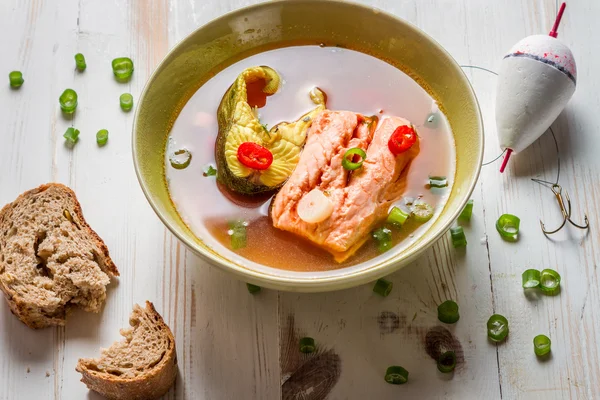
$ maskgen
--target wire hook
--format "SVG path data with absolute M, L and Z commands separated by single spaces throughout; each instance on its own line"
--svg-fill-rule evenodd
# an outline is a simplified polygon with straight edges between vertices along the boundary
M 563 228 L 567 222 L 579 229 L 589 229 L 589 221 L 587 215 L 584 215 L 585 226 L 580 225 L 576 223 L 571 220 L 571 214 L 572 210 L 570 196 L 569 198 L 568 192 L 565 192 L 566 202 L 567 205 L 565 207 L 565 202 L 562 195 L 562 188 L 559 184 L 554 184 L 550 187 L 555 196 L 558 202 L 563 218 L 562 224 L 556 229 L 551 231 L 547 231 L 544 224 L 540 218 L 540 223 L 542 231 L 546 235 L 554 234 Z

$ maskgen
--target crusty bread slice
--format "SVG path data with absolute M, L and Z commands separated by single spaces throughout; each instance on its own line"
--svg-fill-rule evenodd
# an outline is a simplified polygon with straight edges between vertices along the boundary
M 121 334 L 126 340 L 113 343 L 110 348 L 102 350 L 100 359 L 80 359 L 75 369 L 82 374 L 82 381 L 91 389 L 109 399 L 121 400 L 150 400 L 159 398 L 166 393 L 173 384 L 177 375 L 177 362 L 175 342 L 171 331 L 157 312 L 151 302 L 147 301 L 145 309 L 136 304 L 130 317 L 129 321 L 131 328 L 121 330 Z
M 106 246 L 100 238 L 88 225 L 83 216 L 81 207 L 73 191 L 62 184 L 50 183 L 24 193 L 0 211 L 0 286 L 6 297 L 13 314 L 31 328 L 41 328 L 53 325 L 64 325 L 67 313 L 71 308 L 78 306 L 86 311 L 99 312 L 106 297 L 106 289 L 111 277 L 119 275 Z

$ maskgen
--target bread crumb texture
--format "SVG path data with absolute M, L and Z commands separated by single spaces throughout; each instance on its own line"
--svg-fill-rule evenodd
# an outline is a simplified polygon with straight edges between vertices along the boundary
M 149 301 L 145 308 L 135 305 L 129 321 L 130 327 L 119 331 L 125 340 L 113 343 L 108 349 L 103 349 L 100 358 L 79 360 L 76 370 L 82 374 L 82 381 L 91 389 L 110 399 L 145 400 L 156 399 L 165 394 L 174 383 L 177 373 L 177 363 L 175 342 L 171 331 Z
M 73 191 L 62 184 L 47 184 L 24 193 L 0 211 L 0 286 L 6 297 L 13 314 L 31 328 L 42 328 L 54 325 L 64 325 L 67 314 L 75 305 L 86 311 L 99 312 L 106 298 L 106 289 L 111 277 L 119 275 L 116 267 L 110 258 L 107 247 L 97 234 L 89 227 L 83 216 L 81 207 Z

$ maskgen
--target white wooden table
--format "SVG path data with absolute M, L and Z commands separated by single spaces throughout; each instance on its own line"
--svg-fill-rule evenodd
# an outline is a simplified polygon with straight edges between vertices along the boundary
M 466 232 L 470 243 L 465 254 L 454 251 L 447 237 L 439 241 L 417 262 L 390 276 L 396 288 L 387 299 L 373 294 L 369 285 L 327 294 L 294 294 L 264 290 L 259 296 L 249 296 L 243 283 L 192 256 L 161 224 L 143 197 L 134 173 L 130 145 L 132 114 L 119 110 L 118 95 L 129 91 L 137 99 L 148 76 L 170 47 L 200 25 L 232 9 L 256 2 L 252 0 L 201 1 L 197 0 L 1 0 L 0 9 L 0 205 L 13 200 L 19 193 L 48 181 L 61 181 L 76 190 L 89 223 L 105 239 L 122 277 L 110 286 L 106 306 L 100 315 L 74 312 L 66 327 L 32 331 L 0 305 L 0 399 L 96 399 L 79 380 L 75 367 L 78 357 L 93 356 L 119 338 L 118 329 L 126 325 L 133 303 L 152 300 L 176 335 L 180 374 L 167 399 L 465 399 L 600 399 L 600 289 L 597 267 L 600 260 L 600 95 L 600 40 L 597 33 L 600 4 L 597 0 L 570 0 L 559 35 L 572 49 L 578 61 L 578 89 L 569 106 L 554 125 L 561 152 L 561 182 L 571 194 L 577 220 L 587 211 L 592 225 L 588 235 L 569 227 L 548 240 L 539 230 L 539 217 L 552 226 L 559 222 L 559 210 L 550 190 L 529 181 L 534 176 L 553 180 L 557 166 L 554 142 L 549 134 L 513 159 L 508 173 L 500 176 L 497 164 L 484 168 L 476 190 L 474 216 Z M 415 23 L 445 46 L 458 62 L 497 69 L 503 53 L 525 35 L 549 32 L 556 10 L 556 0 L 362 0 Z M 527 298 L 521 288 L 521 273 L 525 268 L 556 268 L 563 276 L 563 292 L 557 297 Z M 493 116 L 495 76 L 471 69 L 467 72 L 478 94 L 486 122 L 488 160 L 498 154 Z M 460 364 L 454 376 L 442 376 L 426 351 L 426 337 L 446 342 L 459 350 Z M 494 229 L 495 219 L 506 211 L 522 218 L 522 237 L 516 245 L 503 242 Z M 508 341 L 497 346 L 487 341 L 485 323 L 493 311 L 506 315 L 512 329 Z M 447 330 L 437 329 L 436 306 L 450 297 L 461 305 L 461 321 Z M 136 70 L 130 84 L 117 84 L 112 77 L 110 62 L 116 56 L 132 56 Z M 67 86 L 79 92 L 79 108 L 72 122 L 61 117 L 57 98 Z M 409 385 L 390 386 L 382 380 L 387 365 L 401 364 L 411 372 Z M 531 339 L 540 332 L 552 337 L 552 358 L 543 362 L 534 356 Z M 322 348 L 319 356 L 302 359 L 296 351 L 298 334 L 313 336 Z M 72 151 L 64 146 L 62 135 L 71 124 L 81 130 L 80 141 Z M 20 90 L 9 89 L 6 74 L 15 68 L 24 72 L 25 83 Z M 74 72 L 74 53 L 84 52 L 89 68 L 83 73 Z M 111 132 L 108 146 L 98 149 L 94 134 L 103 127 Z

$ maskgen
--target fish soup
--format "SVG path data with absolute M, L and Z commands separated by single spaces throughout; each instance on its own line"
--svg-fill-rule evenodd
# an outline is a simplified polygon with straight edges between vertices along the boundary
M 181 217 L 196 236 L 219 253 L 243 265 L 256 263 L 276 268 L 300 271 L 322 271 L 358 264 L 377 257 L 386 258 L 398 253 L 415 241 L 442 211 L 453 183 L 455 158 L 454 142 L 449 124 L 432 97 L 408 75 L 384 61 L 356 51 L 336 47 L 296 46 L 268 51 L 248 57 L 223 69 L 202 85 L 182 109 L 169 134 L 165 156 L 165 175 L 171 197 Z

